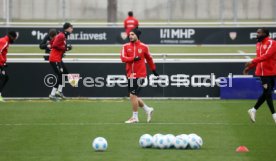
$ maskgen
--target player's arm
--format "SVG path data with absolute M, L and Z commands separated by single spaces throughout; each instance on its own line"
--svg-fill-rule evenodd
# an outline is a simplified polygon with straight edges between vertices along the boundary
M 272 40 L 270 40 L 268 44 L 268 49 L 267 49 L 265 54 L 261 55 L 261 56 L 254 59 L 252 61 L 253 64 L 257 64 L 271 58 L 275 53 L 276 55 L 275 51 L 276 52 L 274 48 L 276 47 Z
M 7 48 L 8 42 L 5 42 L 1 41 L 0 44 L 0 63 L 5 63 L 5 60 L 2 55 L 2 52 L 5 48 L 6 46 Z
M 140 21 L 136 20 L 136 26 L 139 27 L 139 22 Z
M 156 71 L 156 66 L 154 62 L 153 63 L 153 59 L 151 55 L 150 54 L 149 49 L 150 48 L 146 47 L 145 55 L 144 56 L 151 70 L 155 76 L 159 76 L 159 75 Z
M 52 48 L 66 52 L 64 51 L 66 51 L 65 36 L 57 36 L 54 40 Z
M 125 19 L 124 22 L 124 28 L 127 29 L 127 23 Z
M 124 48 L 122 48 L 120 57 L 122 62 L 129 63 L 133 62 L 134 61 L 134 57 L 129 57 L 128 58 L 127 53 L 125 49 L 125 46 L 122 47 Z

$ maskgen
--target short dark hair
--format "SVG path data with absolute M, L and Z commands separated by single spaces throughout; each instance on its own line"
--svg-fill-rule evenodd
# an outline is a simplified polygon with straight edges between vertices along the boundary
M 56 36 L 57 34 L 57 30 L 55 29 L 50 29 L 49 32 L 49 36 L 52 37 Z
M 133 12 L 131 11 L 129 11 L 128 14 L 128 16 L 133 16 Z
M 73 25 L 71 23 L 67 22 L 65 22 L 63 26 L 64 31 L 65 30 L 69 28 L 69 27 L 73 27 Z
M 265 32 L 266 36 L 269 36 L 269 30 L 268 29 L 263 27 L 264 28 L 260 28 L 263 32 L 264 34 Z
M 17 33 L 14 31 L 9 31 L 8 33 L 8 37 L 16 39 L 14 38 L 17 38 Z

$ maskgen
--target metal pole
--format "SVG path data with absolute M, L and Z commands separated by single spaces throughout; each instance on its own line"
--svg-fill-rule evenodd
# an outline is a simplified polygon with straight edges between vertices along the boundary
M 170 22 L 171 13 L 171 9 L 170 0 L 167 0 L 167 24 L 171 23 Z
M 219 14 L 220 17 L 220 21 L 222 26 L 224 23 L 224 0 L 220 0 L 220 7 L 219 12 L 220 10 L 220 16 Z
M 237 21 L 237 1 L 235 0 L 233 0 L 233 22 L 236 23 Z
M 65 0 L 62 0 L 62 18 L 65 23 L 66 19 L 65 12 L 66 7 L 66 3 Z
M 276 0 L 274 0 L 274 8 L 273 6 L 274 10 L 274 14 L 272 18 L 272 20 L 273 18 L 275 22 L 276 20 Z
M 5 17 L 6 21 L 6 25 L 9 25 L 10 21 L 10 4 L 9 0 L 4 0 L 3 10 Z

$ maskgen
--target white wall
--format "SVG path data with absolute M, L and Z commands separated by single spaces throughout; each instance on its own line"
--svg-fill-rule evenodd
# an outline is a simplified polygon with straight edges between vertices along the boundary
M 206 19 L 219 20 L 222 18 L 232 20 L 234 15 L 233 10 L 233 0 L 118 0 L 118 10 L 117 15 L 119 21 L 123 20 L 129 10 L 133 10 L 136 17 L 141 20 L 153 20 L 157 21 L 164 20 L 182 20 L 191 19 L 202 20 Z M 62 20 L 65 13 L 65 19 L 76 20 L 97 20 L 106 21 L 107 17 L 107 0 L 65 0 L 65 10 L 63 10 L 63 0 L 9 0 L 11 4 L 11 13 L 12 19 L 16 20 L 25 19 L 29 20 L 33 19 L 42 20 Z M 242 20 L 253 19 L 251 20 L 262 19 L 276 19 L 276 0 L 236 0 L 237 6 L 237 13 L 238 19 Z M 0 18 L 4 20 L 5 16 L 3 6 L 5 0 L 0 0 L 1 11 L 0 12 Z M 221 10 L 221 3 L 224 2 L 224 8 Z

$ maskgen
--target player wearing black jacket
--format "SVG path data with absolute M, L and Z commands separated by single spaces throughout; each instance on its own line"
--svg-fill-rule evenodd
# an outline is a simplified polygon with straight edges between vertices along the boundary
M 56 29 L 50 29 L 48 34 L 46 35 L 42 41 L 39 46 L 41 48 L 39 49 L 45 50 L 45 53 L 48 54 L 50 53 L 51 49 L 51 42 L 53 39 L 57 34 L 57 33 Z M 47 55 L 48 56 L 44 56 L 45 61 L 46 60 L 49 60 L 49 56 Z

